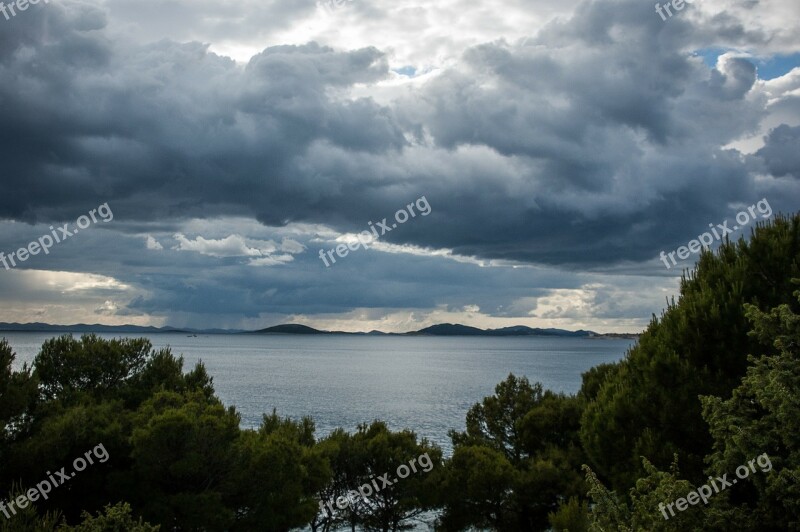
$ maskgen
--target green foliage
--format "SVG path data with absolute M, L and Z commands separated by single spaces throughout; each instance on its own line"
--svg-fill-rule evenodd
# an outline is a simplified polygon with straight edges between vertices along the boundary
M 590 379 L 591 388 L 582 393 L 591 400 L 583 415 L 581 434 L 584 448 L 596 470 L 616 488 L 626 490 L 643 474 L 639 457 L 644 455 L 659 467 L 666 467 L 676 452 L 680 455 L 683 468 L 691 478 L 700 477 L 703 471 L 703 457 L 710 451 L 712 442 L 701 414 L 700 395 L 727 396 L 745 373 L 748 354 L 754 352 L 774 354 L 775 348 L 762 337 L 747 335 L 750 329 L 743 306 L 748 302 L 762 309 L 790 303 L 790 278 L 800 276 L 800 215 L 789 219 L 780 215 L 771 223 L 758 225 L 751 240 L 724 244 L 717 254 L 703 252 L 696 270 L 682 279 L 680 302 L 671 304 L 659 320 L 655 318 L 625 359 L 595 390 L 598 379 Z
M 133 472 L 138 481 L 136 492 L 138 499 L 131 499 L 149 521 L 185 529 L 225 530 L 233 520 L 233 513 L 223 502 L 223 483 L 232 465 L 232 446 L 239 436 L 239 417 L 232 408 L 227 410 L 217 399 L 209 399 L 199 390 L 182 395 L 172 392 L 159 392 L 143 404 L 136 413 L 131 440 L 132 446 Z
M 90 334 L 78 340 L 65 336 L 46 341 L 35 361 L 35 370 L 10 371 L 14 355 L 6 343 L 0 343 L 0 411 L 6 426 L 0 449 L 7 461 L 0 480 L 34 486 L 48 470 L 70 469 L 73 459 L 103 442 L 110 458 L 104 463 L 95 463 L 68 481 L 70 485 L 56 487 L 37 507 L 63 512 L 66 522 L 79 522 L 79 511 L 100 512 L 96 518 L 85 513 L 77 530 L 114 529 L 150 530 L 149 525 L 134 522 L 142 517 L 169 530 L 268 530 L 283 531 L 302 526 L 320 516 L 318 495 L 332 490 L 353 489 L 372 480 L 374 475 L 396 471 L 397 466 L 426 453 L 432 464 L 441 464 L 441 451 L 409 431 L 391 432 L 382 422 L 361 426 L 353 436 L 337 430 L 325 444 L 316 444 L 313 421 L 307 417 L 297 422 L 279 417 L 276 412 L 265 416 L 259 430 L 240 430 L 240 418 L 233 408 L 226 409 L 214 395 L 212 380 L 201 363 L 183 375 L 183 359 L 174 357 L 168 349 L 154 351 L 147 340 L 105 340 Z M 436 495 L 435 475 L 420 472 L 386 487 L 368 500 L 355 505 L 348 521 L 369 530 L 398 530 L 406 528 L 410 519 L 434 507 Z M 34 530 L 57 523 L 55 519 L 39 518 L 30 507 L 16 519 L 19 526 Z M 131 506 L 107 506 L 117 500 L 131 501 Z M 325 527 L 343 523 L 331 519 Z M 334 478 L 331 460 L 338 475 Z
M 543 390 L 540 383 L 536 383 L 532 386 L 525 377 L 518 378 L 511 374 L 507 379 L 496 386 L 495 395 L 487 397 L 480 403 L 476 404 L 468 411 L 466 419 L 466 433 L 450 432 L 454 446 L 465 445 L 484 445 L 503 453 L 509 461 L 516 464 L 523 458 L 523 453 L 520 424 L 524 416 L 543 398 Z
M 335 511 L 325 510 L 319 510 L 309 524 L 313 531 L 320 530 L 327 532 L 348 525 L 355 527 L 359 520 L 354 508 L 349 506 L 344 510 L 336 509 L 335 504 L 339 497 L 346 497 L 349 491 L 360 486 L 359 482 L 367 473 L 366 458 L 363 453 L 363 449 L 358 447 L 352 435 L 338 427 L 327 437 L 320 441 L 317 448 L 330 468 L 331 478 L 319 491 L 317 495 L 319 500 L 324 504 L 330 501 L 334 504 Z
M 468 526 L 500 530 L 543 529 L 548 526 L 548 515 L 557 509 L 560 500 L 565 497 L 579 496 L 586 491 L 579 467 L 585 458 L 580 446 L 578 431 L 584 400 L 543 390 L 540 383 L 531 385 L 525 377 L 519 378 L 512 375 L 496 386 L 494 395 L 473 406 L 467 414 L 467 432 L 450 434 L 455 448 L 453 458 L 447 464 L 442 498 L 445 508 L 440 520 L 442 530 L 460 530 Z
M 213 380 L 208 374 L 202 362 L 197 363 L 189 373 L 183 374 L 184 357 L 175 357 L 168 348 L 151 352 L 151 353 L 142 371 L 132 376 L 129 389 L 125 391 L 126 404 L 131 408 L 135 408 L 157 391 L 172 391 L 178 393 L 199 390 L 205 397 L 210 399 L 214 395 Z
M 6 505 L 7 501 L 11 501 L 15 499 L 20 495 L 24 495 L 24 490 L 19 483 L 15 483 L 5 499 L 0 503 L 2 508 L 5 513 L 0 514 L 0 532 L 52 532 L 64 521 L 58 512 L 51 512 L 44 515 L 39 515 L 33 504 L 27 504 L 24 509 L 15 505 L 13 511 Z M 7 513 L 8 517 L 4 514 Z
M 550 525 L 555 532 L 588 532 L 590 524 L 589 519 L 589 510 L 587 501 L 580 501 L 577 497 L 572 497 L 565 503 L 560 505 L 557 511 L 548 514 Z
M 323 503 L 332 502 L 334 511 L 321 510 L 312 523 L 313 529 L 332 530 L 343 526 L 354 527 L 359 526 L 368 531 L 391 531 L 408 529 L 412 519 L 435 507 L 438 490 L 438 477 L 442 462 L 441 450 L 424 439 L 418 442 L 416 434 L 408 430 L 390 431 L 384 422 L 376 421 L 368 425 L 362 423 L 355 434 L 350 435 L 340 430 L 336 431 L 320 443 L 321 452 L 328 459 L 332 469 L 332 478 L 317 494 Z M 365 499 L 352 493 L 347 508 L 342 510 L 336 507 L 335 503 L 339 497 L 347 497 L 349 492 L 357 491 L 363 485 L 373 486 Z M 406 478 L 399 478 L 397 471 L 401 465 L 409 468 Z M 382 476 L 391 482 L 388 486 L 381 480 Z
M 110 458 L 104 464 L 97 461 L 75 476 L 64 489 L 54 488 L 48 500 L 36 503 L 45 508 L 58 509 L 69 520 L 77 519 L 82 509 L 97 509 L 108 502 L 105 497 L 113 482 L 115 470 L 124 469 L 127 464 L 126 458 L 130 448 L 128 441 L 131 427 L 130 414 L 123 409 L 119 401 L 96 402 L 88 401 L 83 404 L 49 409 L 51 415 L 37 420 L 37 430 L 26 439 L 15 444 L 10 451 L 9 477 L 25 486 L 32 486 L 47 478 L 46 471 L 58 471 L 63 467 L 71 469 L 73 460 L 102 443 Z
M 82 392 L 97 397 L 108 397 L 121 388 L 126 382 L 144 369 L 151 349 L 151 343 L 145 339 L 121 339 L 105 340 L 93 335 L 83 335 L 78 342 L 70 334 L 48 340 L 44 344 L 34 363 L 39 380 L 40 392 L 44 400 L 62 399 L 69 400 Z
M 0 363 L 5 362 L 5 372 L 0 373 L 0 414 L 8 412 L 1 449 L 4 467 L 0 471 L 0 482 L 31 486 L 47 478 L 46 471 L 70 470 L 74 459 L 102 443 L 110 458 L 104 463 L 96 462 L 69 480 L 68 485 L 55 487 L 47 499 L 36 502 L 39 509 L 59 511 L 69 523 L 77 521 L 81 510 L 98 511 L 113 500 L 131 500 L 139 513 L 146 512 L 171 520 L 171 525 L 205 519 L 215 522 L 217 516 L 193 510 L 194 504 L 218 512 L 211 503 L 222 499 L 222 493 L 192 484 L 206 473 L 222 475 L 219 466 L 215 471 L 213 460 L 223 461 L 219 453 L 223 431 L 232 442 L 239 436 L 238 418 L 233 411 L 226 411 L 213 395 L 212 381 L 200 363 L 188 374 L 183 374 L 183 359 L 174 357 L 168 349 L 154 351 L 146 339 L 105 340 L 94 335 L 83 336 L 79 341 L 68 335 L 46 341 L 35 359 L 33 374 L 26 368 L 14 374 L 9 370 L 13 355 L 5 342 L 0 343 Z M 224 508 L 217 513 L 225 515 L 233 512 Z M 215 479 L 211 484 L 220 485 L 223 479 Z M 165 496 L 155 501 L 156 494 Z
M 676 456 L 669 472 L 658 471 L 648 460 L 643 459 L 643 465 L 646 475 L 638 480 L 629 493 L 630 507 L 625 499 L 606 488 L 588 466 L 584 466 L 587 481 L 590 486 L 589 494 L 594 502 L 590 515 L 590 531 L 595 532 L 611 531 L 630 532 L 720 531 L 725 529 L 720 519 L 720 513 L 715 510 L 713 506 L 704 506 L 701 502 L 680 512 L 674 507 L 672 512 L 665 506 L 685 496 L 696 488 L 687 481 L 678 479 L 677 457 Z M 717 504 L 723 504 L 725 495 L 723 491 L 712 499 Z
M 113 506 L 109 505 L 105 507 L 103 514 L 99 513 L 95 518 L 87 512 L 83 514 L 84 521 L 80 524 L 74 527 L 66 526 L 59 528 L 59 532 L 159 532 L 160 526 L 154 526 L 144 522 L 140 518 L 138 521 L 133 518 L 130 505 L 126 503 L 119 503 Z
M 620 370 L 620 363 L 605 363 L 591 368 L 582 374 L 582 385 L 577 396 L 586 402 L 595 400 L 603 385 L 608 381 L 615 378 L 616 373 Z
M 0 422 L 4 427 L 0 437 L 13 436 L 15 432 L 19 432 L 24 421 L 24 414 L 32 408 L 36 397 L 37 383 L 36 379 L 32 376 L 30 368 L 25 364 L 20 371 L 12 371 L 12 365 L 16 357 L 6 339 L 4 337 L 0 342 Z
M 738 478 L 731 486 L 712 495 L 708 505 L 691 506 L 664 519 L 669 508 L 662 507 L 687 495 L 694 487 L 677 476 L 677 455 L 670 473 L 660 472 L 645 459 L 643 463 L 646 475 L 638 479 L 628 495 L 629 505 L 603 486 L 592 471 L 586 467 L 591 496 L 596 503 L 591 513 L 592 530 L 668 531 L 677 530 L 708 531 L 727 531 L 734 522 L 738 531 L 770 531 L 797 530 L 800 524 L 800 424 L 797 414 L 800 409 L 800 318 L 787 303 L 764 312 L 754 305 L 746 305 L 746 316 L 754 323 L 751 335 L 778 349 L 779 354 L 748 358 L 751 366 L 727 400 L 712 396 L 702 396 L 703 414 L 713 440 L 713 451 L 706 457 L 707 473 L 713 477 Z M 737 468 L 749 468 L 747 479 L 738 477 Z M 800 299 L 800 290 L 794 296 Z
M 236 521 L 230 530 L 287 530 L 301 526 L 309 522 L 317 512 L 318 506 L 315 495 L 331 478 L 330 468 L 319 449 L 315 448 L 314 425 L 310 418 L 305 418 L 299 422 L 279 418 L 274 411 L 271 416 L 265 416 L 259 431 L 244 431 L 233 449 L 233 473 L 230 478 L 228 501 L 230 506 L 236 509 Z
M 580 419 L 585 404 L 580 398 L 554 393 L 548 390 L 537 397 L 535 403 L 527 412 L 519 423 L 519 437 L 524 456 L 533 456 L 554 447 L 567 451 L 579 449 L 581 444 L 579 439 Z
M 762 460 L 753 465 L 757 472 L 752 472 L 746 482 L 740 482 L 731 489 L 731 497 L 737 506 L 748 510 L 741 522 L 743 529 L 780 530 L 797 529 L 800 525 L 800 383 L 800 315 L 793 312 L 789 305 L 782 305 L 764 313 L 754 306 L 747 306 L 747 315 L 753 322 L 753 335 L 765 341 L 772 340 L 779 353 L 773 356 L 750 357 L 751 365 L 741 383 L 727 401 L 717 397 L 703 397 L 703 414 L 709 425 L 714 442 L 714 451 L 707 459 L 710 473 L 720 474 L 731 471 L 757 457 Z M 794 295 L 800 299 L 800 290 Z
M 274 409 L 271 415 L 263 415 L 262 424 L 258 431 L 264 435 L 280 435 L 292 440 L 305 447 L 313 447 L 315 443 L 315 426 L 313 420 L 309 417 L 303 417 L 298 423 L 288 418 L 280 418 Z
M 509 529 L 507 523 L 512 520 L 511 515 L 514 511 L 514 488 L 517 482 L 517 472 L 507 458 L 504 453 L 487 446 L 473 445 L 459 445 L 455 450 L 452 458 L 447 462 L 441 492 L 446 506 L 437 528 L 444 531 L 464 530 L 470 526 L 480 529 L 491 529 L 500 530 Z
M 47 340 L 34 361 L 35 373 L 39 381 L 39 391 L 44 400 L 70 404 L 90 398 L 97 400 L 110 399 L 123 399 L 128 407 L 134 408 L 153 393 L 160 390 L 180 392 L 200 389 L 207 398 L 213 395 L 212 381 L 201 362 L 187 375 L 182 374 L 183 358 L 173 356 L 169 349 L 154 351 L 148 339 L 117 339 L 105 340 L 93 335 L 83 335 L 79 341 L 68 335 Z
M 37 395 L 37 381 L 26 364 L 20 371 L 13 371 L 12 366 L 16 356 L 6 340 L 2 339 L 0 343 L 0 422 L 2 426 L 0 433 L 0 478 L 13 479 L 9 466 L 12 461 L 9 448 L 14 440 L 24 437 L 30 430 L 30 417 L 29 413 L 34 407 Z

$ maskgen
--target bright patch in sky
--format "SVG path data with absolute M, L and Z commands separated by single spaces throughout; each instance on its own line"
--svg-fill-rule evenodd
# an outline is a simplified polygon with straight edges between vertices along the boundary
M 766 60 L 757 60 L 756 63 L 759 78 L 766 80 L 777 78 L 782 76 L 790 72 L 795 68 L 800 67 L 800 53 L 786 55 L 778 55 Z
M 695 51 L 693 55 L 701 57 L 704 63 L 710 68 L 714 68 L 717 63 L 718 57 L 727 52 L 740 52 L 742 57 L 746 57 L 756 65 L 759 79 L 765 80 L 769 80 L 781 77 L 790 72 L 795 68 L 800 67 L 800 53 L 788 54 L 778 54 L 768 57 L 754 57 L 747 53 L 728 48 L 713 47 Z
M 415 76 L 417 71 L 415 67 L 411 66 L 404 66 L 404 67 L 396 69 L 394 69 L 394 73 L 395 72 L 402 75 L 410 77 L 414 77 Z

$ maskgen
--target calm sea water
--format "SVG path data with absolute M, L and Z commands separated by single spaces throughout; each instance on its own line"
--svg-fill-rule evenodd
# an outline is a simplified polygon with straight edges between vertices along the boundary
M 541 382 L 545 388 L 568 393 L 575 393 L 580 387 L 581 373 L 597 364 L 620 360 L 634 341 L 618 339 L 585 339 L 538 337 L 383 337 L 336 335 L 314 336 L 284 335 L 203 335 L 188 337 L 184 334 L 124 335 L 146 336 L 156 348 L 171 346 L 173 353 L 185 356 L 185 369 L 202 360 L 213 377 L 217 393 L 226 405 L 234 405 L 241 414 L 243 427 L 259 426 L 262 414 L 275 408 L 280 415 L 298 418 L 310 414 L 316 423 L 318 436 L 324 436 L 338 426 L 352 432 L 359 423 L 382 419 L 393 429 L 409 428 L 439 445 L 449 455 L 451 448 L 447 434 L 450 429 L 464 430 L 466 412 L 470 406 L 493 393 L 495 385 L 511 373 Z M 54 333 L 0 333 L 7 339 L 17 354 L 16 366 L 32 361 L 42 345 Z M 99 335 L 108 338 L 121 335 Z

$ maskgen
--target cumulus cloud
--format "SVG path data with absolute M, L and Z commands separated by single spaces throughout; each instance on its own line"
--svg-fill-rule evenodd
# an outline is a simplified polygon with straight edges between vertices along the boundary
M 800 178 L 800 126 L 792 127 L 783 124 L 770 132 L 765 141 L 765 146 L 758 151 L 757 155 L 763 159 L 770 174 L 778 177 L 785 176 L 791 176 L 795 178 Z
M 163 250 L 163 246 L 156 239 L 150 235 L 149 234 L 146 238 L 146 245 L 147 249 L 152 250 Z
M 250 247 L 244 238 L 239 235 L 231 235 L 222 239 L 207 239 L 201 236 L 197 236 L 194 240 L 190 240 L 180 233 L 176 233 L 174 237 L 178 244 L 174 249 L 181 251 L 192 251 L 211 256 L 218 257 L 261 256 L 274 252 L 277 248 L 273 242 L 264 242 L 256 243 L 257 247 Z
M 114 302 L 110 300 L 105 300 L 102 305 L 95 309 L 95 314 L 106 315 L 114 315 L 119 308 Z
M 280 250 L 288 253 L 295 254 L 303 252 L 307 247 L 297 241 L 290 238 L 285 238 L 280 245 Z

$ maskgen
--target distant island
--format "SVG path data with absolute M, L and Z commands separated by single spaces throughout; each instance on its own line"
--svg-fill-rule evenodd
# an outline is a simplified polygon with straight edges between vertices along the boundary
M 0 323 L 0 332 L 51 332 L 74 333 L 113 333 L 136 334 L 180 333 L 193 334 L 281 334 L 304 335 L 329 335 L 333 334 L 346 335 L 429 336 L 490 336 L 494 337 L 523 336 L 541 336 L 587 338 L 615 338 L 636 339 L 640 335 L 635 333 L 599 333 L 583 330 L 572 331 L 554 328 L 533 328 L 521 325 L 494 329 L 484 329 L 458 324 L 438 324 L 415 331 L 403 333 L 388 333 L 376 330 L 365 332 L 326 331 L 299 324 L 282 324 L 254 331 L 231 329 L 203 329 L 125 325 L 113 326 L 97 324 L 55 325 L 43 323 Z
M 574 331 L 552 328 L 533 328 L 521 325 L 494 329 L 484 329 L 458 324 L 445 323 L 431 326 L 415 331 L 403 333 L 387 333 L 373 330 L 367 333 L 361 332 L 325 331 L 298 324 L 285 324 L 254 331 L 250 334 L 345 334 L 368 335 L 421 336 L 546 336 L 592 338 L 620 338 L 637 339 L 639 334 L 632 333 L 609 333 L 605 334 L 582 330 Z
M 591 331 L 580 330 L 576 331 L 570 331 L 559 329 L 547 328 L 549 329 L 533 328 L 525 326 L 515 326 L 496 329 L 483 329 L 457 324 L 441 324 L 431 326 L 408 334 L 421 335 L 450 336 L 567 336 L 582 337 L 595 336 L 598 334 Z
M 283 324 L 256 331 L 251 331 L 252 333 L 265 334 L 303 334 L 307 335 L 312 334 L 332 334 L 332 333 L 315 329 L 311 327 L 299 324 Z

